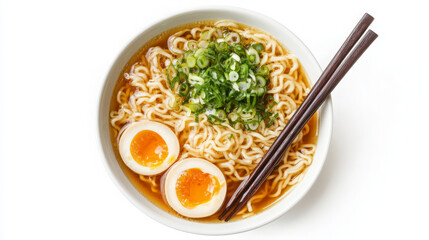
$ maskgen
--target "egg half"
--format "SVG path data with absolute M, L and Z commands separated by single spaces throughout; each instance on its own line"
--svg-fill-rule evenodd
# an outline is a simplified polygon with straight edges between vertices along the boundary
M 133 171 L 142 175 L 155 175 L 164 171 L 175 162 L 179 154 L 180 148 L 179 142 L 177 137 L 171 129 L 165 125 L 157 122 L 147 121 L 138 121 L 140 122 L 131 123 L 123 132 L 119 140 L 119 151 L 122 159 L 127 166 Z
M 194 218 L 200 218 L 212 215 L 218 211 L 222 205 L 225 199 L 227 187 L 225 177 L 218 167 L 208 161 L 198 158 L 189 158 L 177 162 L 165 173 L 162 179 L 161 188 L 164 199 L 174 210 L 185 217 Z

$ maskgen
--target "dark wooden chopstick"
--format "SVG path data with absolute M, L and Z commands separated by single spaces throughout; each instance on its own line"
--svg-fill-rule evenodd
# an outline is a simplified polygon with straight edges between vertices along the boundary
M 312 89 L 307 97 L 289 121 L 285 128 L 264 157 L 249 177 L 245 180 L 244 184 L 241 184 L 229 201 L 226 207 L 219 217 L 220 220 L 235 206 L 233 210 L 225 220 L 228 221 L 237 211 L 241 209 L 250 197 L 256 192 L 259 187 L 265 180 L 272 171 L 275 166 L 279 163 L 285 151 L 290 144 L 306 123 L 317 110 L 318 106 L 312 114 L 308 115 L 308 110 L 312 105 L 314 108 L 314 101 L 318 96 L 334 72 L 350 51 L 368 27 L 373 20 L 373 17 L 366 13 L 341 47 Z M 290 132 L 297 132 L 294 137 Z M 306 113 L 307 113 L 305 118 L 301 117 Z M 321 105 L 326 97 L 322 99 Z M 302 123 L 302 127 L 298 123 Z M 349 60 L 351 56 L 347 59 Z M 280 150 L 284 148 L 281 152 Z

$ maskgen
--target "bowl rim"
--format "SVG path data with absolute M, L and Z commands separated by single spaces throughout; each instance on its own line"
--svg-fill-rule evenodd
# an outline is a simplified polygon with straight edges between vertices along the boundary
M 165 211 L 156 206 L 157 209 L 150 210 L 141 204 L 141 198 L 137 199 L 130 191 L 126 185 L 131 184 L 127 178 L 128 184 L 119 180 L 118 169 L 121 175 L 125 175 L 116 161 L 116 166 L 108 161 L 109 156 L 103 138 L 103 126 L 106 122 L 106 117 L 102 114 L 104 99 L 107 93 L 110 105 L 111 92 L 108 92 L 109 78 L 112 74 L 114 68 L 118 63 L 121 57 L 126 54 L 126 51 L 146 33 L 172 19 L 181 17 L 206 11 L 215 12 L 226 12 L 237 13 L 260 18 L 268 23 L 275 24 L 279 27 L 308 55 L 309 59 L 317 69 L 319 77 L 322 71 L 320 65 L 310 50 L 297 36 L 281 23 L 261 13 L 238 7 L 226 6 L 206 6 L 202 7 L 195 7 L 183 9 L 170 14 L 168 17 L 162 18 L 147 25 L 130 41 L 125 44 L 112 63 L 104 79 L 102 87 L 99 96 L 97 116 L 98 146 L 103 155 L 102 161 L 109 176 L 112 181 L 127 199 L 141 211 L 149 217 L 162 224 L 178 230 L 194 234 L 211 235 L 223 235 L 240 233 L 261 227 L 277 219 L 288 211 L 307 194 L 320 174 L 326 160 L 332 135 L 333 123 L 333 113 L 332 100 L 330 96 L 328 98 L 318 111 L 319 113 L 323 110 L 323 114 L 319 114 L 319 133 L 322 120 L 324 121 L 324 149 L 319 149 L 320 139 L 321 135 L 318 136 L 316 152 L 322 152 L 318 160 L 318 168 L 311 168 L 314 164 L 314 159 L 310 167 L 313 171 L 313 176 L 310 180 L 307 172 L 303 178 L 308 180 L 306 186 L 302 186 L 302 181 L 298 184 L 301 188 L 305 187 L 297 197 L 286 207 L 280 211 L 274 212 L 263 221 L 255 221 L 251 224 L 246 224 L 242 226 L 235 224 L 236 228 L 224 227 L 234 223 L 248 221 L 246 219 L 225 223 L 207 223 L 197 222 L 180 219 L 168 213 L 172 217 L 177 218 L 177 221 L 185 221 L 188 223 L 179 225 L 160 216 Z M 288 197 L 282 197 L 278 202 L 271 207 L 261 213 L 269 212 Z M 170 25 L 167 30 L 179 25 Z M 248 219 L 255 219 L 260 213 Z M 208 227 L 208 225 L 215 225 L 220 227 Z M 110 142 L 110 133 L 106 133 L 109 137 L 108 142 Z M 314 85 L 314 79 L 310 81 Z M 148 201 L 144 196 L 144 201 Z M 198 225 L 205 226 L 200 228 Z M 206 18 L 208 20 L 214 18 Z M 133 190 L 137 191 L 133 186 Z M 265 29 L 259 28 L 264 31 Z M 292 192 L 296 191 L 295 188 Z

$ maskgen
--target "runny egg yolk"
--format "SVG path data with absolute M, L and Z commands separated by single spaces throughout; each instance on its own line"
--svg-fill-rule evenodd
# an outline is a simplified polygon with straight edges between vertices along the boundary
M 192 168 L 186 170 L 182 172 L 176 183 L 176 192 L 178 199 L 183 206 L 187 208 L 193 208 L 199 205 L 210 201 L 215 194 L 217 194 L 220 188 L 218 179 L 211 174 L 202 172 L 200 168 Z
M 134 160 L 139 164 L 143 166 L 150 167 L 156 167 L 162 164 L 168 155 L 168 147 L 164 139 L 157 133 L 153 131 L 149 130 L 143 130 L 135 135 L 131 142 L 130 149 L 131 154 Z

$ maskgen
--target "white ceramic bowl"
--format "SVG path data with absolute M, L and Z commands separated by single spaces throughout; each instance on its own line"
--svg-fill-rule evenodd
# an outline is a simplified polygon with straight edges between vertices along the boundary
M 174 216 L 156 206 L 138 192 L 128 180 L 118 164 L 113 151 L 109 135 L 109 106 L 115 83 L 123 67 L 135 52 L 146 42 L 155 36 L 173 27 L 191 22 L 201 20 L 228 19 L 258 28 L 272 35 L 285 45 L 291 52 L 297 56 L 304 67 L 311 82 L 316 82 L 321 73 L 321 69 L 318 63 L 309 50 L 295 35 L 282 25 L 269 17 L 243 9 L 227 7 L 214 7 L 210 8 L 194 10 L 181 13 L 163 20 L 146 29 L 127 45 L 115 61 L 108 74 L 103 87 L 100 99 L 98 122 L 100 139 L 105 165 L 112 179 L 124 194 L 136 207 L 149 216 L 159 222 L 176 229 L 192 233 L 212 235 L 231 234 L 254 229 L 270 222 L 279 217 L 286 212 L 300 200 L 312 186 L 323 166 L 327 153 L 331 135 L 332 125 L 332 105 L 330 97 L 319 111 L 319 134 L 316 153 L 312 164 L 309 168 L 303 180 L 290 194 L 268 209 L 256 215 L 246 219 L 224 223 L 202 223 L 190 221 Z

